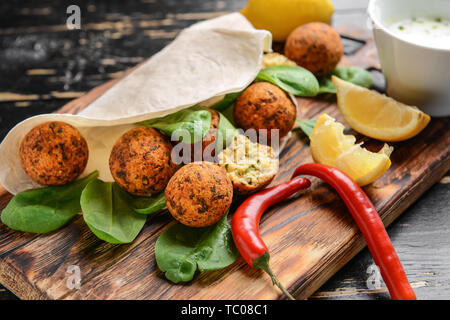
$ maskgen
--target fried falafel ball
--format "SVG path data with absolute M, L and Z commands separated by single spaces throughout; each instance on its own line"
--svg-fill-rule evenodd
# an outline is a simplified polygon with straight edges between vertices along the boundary
M 184 166 L 176 172 L 167 185 L 165 192 L 167 206 L 169 211 L 176 220 L 185 225 L 192 227 L 204 227 L 209 226 L 219 221 L 228 210 L 231 204 L 233 197 L 233 186 L 224 169 L 216 164 L 208 162 L 194 162 Z
M 219 165 L 224 168 L 233 184 L 234 192 L 241 195 L 245 195 L 253 193 L 262 189 L 269 185 L 277 173 L 279 165 L 279 161 L 273 149 L 269 146 L 253 142 L 247 137 L 243 135 L 237 135 L 228 147 L 220 152 L 218 156 Z
M 235 105 L 234 114 L 234 119 L 238 127 L 247 130 L 253 128 L 258 132 L 261 129 L 267 129 L 267 141 L 271 141 L 271 129 L 279 129 L 279 138 L 286 136 L 293 127 L 295 123 L 297 112 L 296 107 L 287 94 L 280 88 L 268 82 L 256 82 L 248 87 L 238 98 Z
M 331 27 L 325 23 L 317 22 L 313 22 L 301 26 L 295 29 L 289 36 L 286 42 L 284 52 L 287 58 L 294 61 L 300 66 L 312 72 L 315 76 L 319 77 L 328 75 L 333 71 L 343 55 L 343 46 L 339 34 Z
M 89 154 L 87 142 L 80 132 L 74 127 L 66 123 L 57 121 L 42 123 L 30 130 L 22 140 L 19 150 L 19 155 L 23 169 L 32 180 L 42 185 L 50 186 L 63 185 L 73 181 L 83 172 L 87 164 Z
M 211 122 L 209 130 L 205 134 L 202 140 L 188 145 L 188 146 L 183 142 L 179 142 L 179 144 L 183 144 L 186 146 L 186 150 L 190 148 L 191 154 L 191 160 L 192 162 L 196 161 L 200 161 L 207 160 L 207 157 L 204 157 L 204 152 L 207 147 L 212 144 L 216 142 L 219 127 L 220 117 L 218 113 L 212 109 L 208 108 L 211 113 Z M 216 150 L 212 149 L 210 154 L 211 158 L 215 156 L 215 151 Z M 185 149 L 185 147 L 182 148 Z
M 141 127 L 136 127 L 125 132 L 114 145 L 110 154 L 109 163 L 111 173 L 116 183 L 123 189 L 132 194 L 139 196 L 146 196 L 159 193 L 164 189 L 169 180 L 175 172 L 178 167 L 171 161 L 171 156 L 172 146 L 168 138 L 153 128 Z

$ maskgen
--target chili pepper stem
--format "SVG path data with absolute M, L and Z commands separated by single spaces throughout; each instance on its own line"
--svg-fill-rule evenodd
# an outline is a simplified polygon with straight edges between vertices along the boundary
M 263 270 L 271 277 L 272 281 L 272 283 L 278 287 L 290 300 L 296 300 L 279 281 L 271 269 L 269 265 L 269 261 L 270 257 L 269 253 L 266 250 L 263 255 L 253 260 L 253 266 L 259 268 Z

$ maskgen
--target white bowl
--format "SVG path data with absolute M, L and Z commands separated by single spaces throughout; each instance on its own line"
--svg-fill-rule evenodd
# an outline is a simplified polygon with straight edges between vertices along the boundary
M 401 38 L 390 30 L 388 26 L 397 21 L 414 17 L 424 17 L 450 19 L 450 0 L 371 0 L 369 5 L 368 12 L 373 24 L 373 31 L 383 73 L 386 79 L 386 89 L 389 96 L 406 104 L 416 106 L 431 116 L 441 117 L 450 115 L 450 49 L 432 47 L 427 45 L 408 41 Z

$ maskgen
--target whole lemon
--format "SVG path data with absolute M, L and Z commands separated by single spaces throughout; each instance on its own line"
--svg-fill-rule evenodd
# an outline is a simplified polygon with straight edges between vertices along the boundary
M 334 8 L 330 0 L 249 0 L 246 7 L 240 11 L 253 25 L 257 29 L 264 29 L 271 32 L 274 41 L 285 41 L 289 34 L 298 26 L 311 22 L 319 22 L 330 23 Z

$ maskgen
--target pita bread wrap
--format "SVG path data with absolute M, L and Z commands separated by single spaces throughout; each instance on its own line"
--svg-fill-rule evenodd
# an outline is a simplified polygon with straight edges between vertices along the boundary
M 27 176 L 22 168 L 18 154 L 20 144 L 24 136 L 36 125 L 49 121 L 64 121 L 78 128 L 87 141 L 89 149 L 89 159 L 84 175 L 96 170 L 100 171 L 100 179 L 113 182 L 108 163 L 109 155 L 114 142 L 127 130 L 137 122 L 167 115 L 191 106 L 218 99 L 225 94 L 241 91 L 253 81 L 260 69 L 263 52 L 271 50 L 271 36 L 269 32 L 254 29 L 241 13 L 234 13 L 214 19 L 198 23 L 182 31 L 174 41 L 126 77 L 77 115 L 65 114 L 45 114 L 29 118 L 16 125 L 8 134 L 0 145 L 0 182 L 12 195 L 27 189 L 40 187 Z

